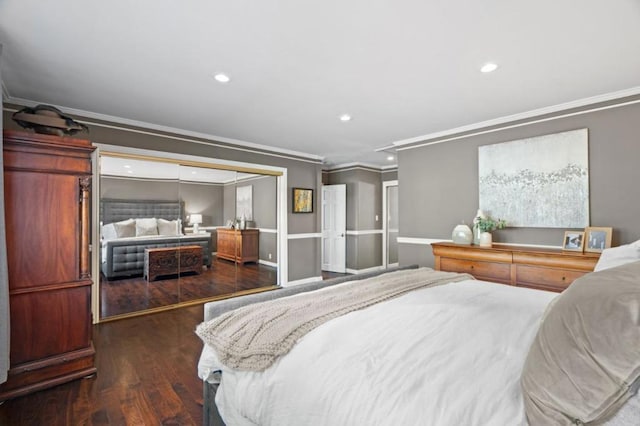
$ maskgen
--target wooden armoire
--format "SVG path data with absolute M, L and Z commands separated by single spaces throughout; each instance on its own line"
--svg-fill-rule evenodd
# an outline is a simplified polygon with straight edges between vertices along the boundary
M 0 386 L 0 401 L 94 374 L 96 370 L 94 363 L 95 352 L 92 342 L 91 292 L 92 285 L 89 250 L 90 234 L 90 215 L 91 155 L 94 148 L 88 140 L 13 131 L 3 131 L 4 191 L 10 315 L 10 368 L 7 381 Z

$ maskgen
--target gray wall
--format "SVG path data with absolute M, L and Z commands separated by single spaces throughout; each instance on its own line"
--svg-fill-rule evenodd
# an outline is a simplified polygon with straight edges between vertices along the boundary
M 118 177 L 112 177 L 102 176 L 100 186 L 101 198 L 156 200 L 180 200 L 184 201 L 185 212 L 184 225 L 189 226 L 186 216 L 192 213 L 200 213 L 204 216 L 202 226 L 219 226 L 224 225 L 222 212 L 223 212 L 222 186 L 214 184 L 154 180 L 148 179 L 130 179 Z
M 320 162 L 308 160 L 291 155 L 283 156 L 272 155 L 258 150 L 233 149 L 227 144 L 198 138 L 174 139 L 171 135 L 153 131 L 141 133 L 134 128 L 114 123 L 76 117 L 90 126 L 90 134 L 80 134 L 79 137 L 87 137 L 95 143 L 106 144 L 190 155 L 210 158 L 281 167 L 287 169 L 288 186 L 287 191 L 287 210 L 288 234 L 303 233 L 320 233 L 320 216 L 317 208 L 310 214 L 292 214 L 291 191 L 293 187 L 314 188 L 314 206 L 317 206 L 318 195 L 321 184 L 321 175 L 322 167 Z M 321 276 L 320 238 L 305 239 L 306 244 L 289 244 L 289 281 Z M 12 111 L 3 111 L 6 128 L 22 130 L 11 119 Z M 9 108 L 18 109 L 22 108 L 14 105 L 4 105 Z M 90 123 L 99 123 L 115 127 L 104 127 Z M 299 246 L 297 250 L 291 247 Z
M 624 106 L 586 113 L 465 138 L 453 141 L 405 150 L 398 153 L 399 169 L 400 237 L 450 239 L 452 228 L 463 220 L 470 223 L 478 207 L 478 146 L 584 128 L 589 129 L 590 207 L 591 226 L 613 226 L 613 246 L 639 240 L 640 200 L 637 187 L 640 177 L 640 140 L 640 103 Z M 565 229 L 511 228 L 494 233 L 494 241 L 501 242 L 560 246 Z M 430 246 L 412 244 L 399 244 L 400 264 L 418 263 L 432 266 L 433 260 Z
M 390 181 L 397 180 L 398 178 L 398 171 L 397 169 L 393 169 L 391 170 L 383 170 L 381 173 L 382 181 Z

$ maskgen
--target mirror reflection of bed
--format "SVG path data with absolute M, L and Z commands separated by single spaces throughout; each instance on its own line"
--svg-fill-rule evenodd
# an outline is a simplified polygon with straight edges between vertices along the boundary
M 100 292 L 100 319 L 106 319 L 165 308 L 213 298 L 256 291 L 274 286 L 277 282 L 276 176 L 200 167 L 103 154 L 100 159 Z M 227 229 L 230 224 L 237 228 L 242 225 L 256 236 L 255 256 L 250 261 L 242 262 L 218 258 L 218 228 Z M 241 203 L 236 202 L 238 192 L 242 197 Z M 238 205 L 243 211 L 238 215 Z

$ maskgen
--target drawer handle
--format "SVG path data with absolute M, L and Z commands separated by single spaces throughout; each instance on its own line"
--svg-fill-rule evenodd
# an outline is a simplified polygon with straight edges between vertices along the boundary
M 469 268 L 474 269 L 474 265 L 470 265 L 472 266 Z
M 566 279 L 566 278 L 564 275 L 562 278 L 562 281 L 565 281 Z

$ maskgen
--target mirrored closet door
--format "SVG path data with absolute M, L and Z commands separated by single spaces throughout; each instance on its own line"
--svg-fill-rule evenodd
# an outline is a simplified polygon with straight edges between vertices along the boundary
M 100 155 L 100 265 L 99 302 L 101 319 L 111 319 L 146 311 L 150 312 L 172 306 L 254 291 L 277 284 L 277 232 L 276 219 L 277 177 L 273 176 L 168 161 L 164 159 L 135 158 L 119 155 Z

